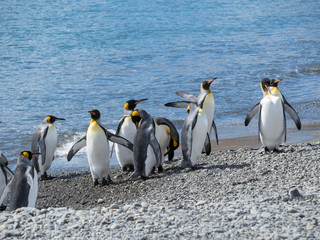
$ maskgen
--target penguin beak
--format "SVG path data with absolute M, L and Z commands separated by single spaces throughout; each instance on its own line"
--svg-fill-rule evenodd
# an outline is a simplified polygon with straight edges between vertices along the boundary
M 136 101 L 135 103 L 136 105 L 141 102 L 149 99 L 145 98 L 145 99 L 141 99 Z
M 55 121 L 62 120 L 66 120 L 63 118 L 55 118 Z
M 96 114 L 96 113 L 92 111 L 87 111 L 92 115 L 90 116 L 95 116 Z
M 207 82 L 210 84 L 216 79 L 218 78 L 216 77 L 214 78 Z
M 276 83 L 277 83 L 281 81 L 282 80 L 284 79 L 278 79 L 273 82 Z

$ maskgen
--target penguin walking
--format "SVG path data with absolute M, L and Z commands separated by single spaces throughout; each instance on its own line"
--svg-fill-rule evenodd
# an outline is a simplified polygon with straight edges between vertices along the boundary
M 182 167 L 190 167 L 194 169 L 201 155 L 202 149 L 204 145 L 207 152 L 209 148 L 211 149 L 209 132 L 208 134 L 207 129 L 208 121 L 207 116 L 203 109 L 201 109 L 198 105 L 193 103 L 189 103 L 188 112 L 189 112 L 183 124 L 181 132 L 181 142 L 182 152 L 183 156 Z
M 8 163 L 7 159 L 0 151 L 0 169 L 1 167 L 0 176 L 0 197 L 1 197 L 4 190 L 10 181 L 13 177 L 13 174 L 11 170 L 7 167 Z
M 253 107 L 247 115 L 245 121 L 245 126 L 248 126 L 252 118 L 259 112 L 258 129 L 258 133 L 259 139 L 264 147 L 266 152 L 269 151 L 278 151 L 277 147 L 278 148 L 282 140 L 286 138 L 286 124 L 284 104 L 282 100 L 279 96 L 272 94 L 273 87 L 267 87 L 265 84 L 264 88 L 267 89 L 266 93 L 262 100 Z
M 75 154 L 82 148 L 87 145 L 87 153 L 88 161 L 93 181 L 95 186 L 99 184 L 99 180 L 101 180 L 101 187 L 111 182 L 110 171 L 109 146 L 109 140 L 115 143 L 120 144 L 132 150 L 133 146 L 131 142 L 122 137 L 114 135 L 107 130 L 102 126 L 100 121 L 101 115 L 98 109 L 93 110 L 89 112 L 91 116 L 91 122 L 86 132 L 86 135 L 76 142 L 71 148 L 68 153 L 67 160 L 70 161 Z
M 127 101 L 124 106 L 124 114 L 118 125 L 116 132 L 116 135 L 123 137 L 128 140 L 128 141 L 133 142 L 135 134 L 137 130 L 136 126 L 133 122 L 131 118 L 131 115 L 137 104 L 143 101 L 147 100 L 148 99 L 132 100 L 134 99 Z M 122 146 L 121 144 L 114 144 L 115 148 L 115 150 L 118 162 L 123 171 L 131 171 L 131 173 L 134 169 L 133 164 L 133 152 L 127 148 Z
M 210 86 L 212 83 L 216 78 L 214 78 L 208 81 L 203 81 L 201 84 L 200 93 L 198 96 L 192 95 L 192 94 L 180 91 L 176 92 L 177 95 L 187 100 L 188 101 L 183 101 L 173 102 L 165 104 L 165 106 L 173 107 L 186 108 L 188 105 L 188 103 L 193 103 L 195 104 L 204 111 L 207 117 L 208 124 L 207 125 L 207 133 L 211 136 L 212 129 L 214 130 L 217 144 L 219 143 L 218 139 L 218 135 L 216 125 L 214 121 L 214 117 L 215 103 L 213 95 L 210 89 Z M 210 154 L 211 150 L 208 152 L 208 147 L 205 152 L 208 156 Z M 211 141 L 210 138 L 205 140 L 208 141 L 211 145 Z M 205 146 L 209 143 L 205 142 Z
M 174 156 L 174 152 L 179 146 L 179 134 L 176 128 L 173 123 L 169 120 L 165 118 L 161 117 L 154 119 L 156 124 L 157 124 L 157 130 L 156 137 L 159 143 L 161 148 L 162 158 L 161 164 L 163 167 L 163 162 L 164 156 L 168 155 L 168 161 L 172 160 Z
M 37 173 L 39 170 L 38 162 L 31 159 L 34 156 L 39 154 L 28 151 L 24 151 L 19 154 L 16 170 L 15 168 L 14 176 L 5 189 L 1 197 L 0 201 L 1 209 L 3 210 L 6 208 L 7 204 L 6 200 L 9 195 L 9 210 L 11 211 L 23 207 L 35 207 L 38 191 L 38 178 Z
M 144 110 L 138 109 L 132 112 L 132 121 L 136 124 L 137 130 L 134 139 L 133 151 L 134 159 L 134 171 L 131 177 L 142 177 L 142 179 L 147 179 L 153 169 L 157 166 L 159 171 L 162 171 L 161 160 L 162 157 L 161 148 L 158 141 L 156 137 L 157 126 L 154 120 L 151 115 Z
M 66 120 L 63 118 L 58 118 L 51 115 L 47 115 L 43 120 L 32 135 L 31 152 L 41 152 L 40 158 L 38 155 L 33 156 L 38 163 L 40 170 L 40 175 L 42 180 L 49 179 L 47 172 L 51 165 L 54 158 L 54 154 L 57 146 L 57 131 L 54 122 L 60 120 Z

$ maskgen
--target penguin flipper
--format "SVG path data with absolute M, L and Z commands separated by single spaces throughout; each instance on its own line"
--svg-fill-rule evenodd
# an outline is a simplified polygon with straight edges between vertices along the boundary
M 253 107 L 252 108 L 248 114 L 247 115 L 245 121 L 245 126 L 249 126 L 248 125 L 252 119 L 258 112 L 259 110 L 260 102 L 258 103 Z
M 107 138 L 114 143 L 116 143 L 126 147 L 132 151 L 133 151 L 133 144 L 131 142 L 124 138 L 111 133 L 111 132 L 105 130 L 106 132 Z
M 283 117 L 284 131 L 284 142 L 286 142 L 287 132 L 286 121 L 285 108 L 285 104 L 283 100 L 282 104 L 283 112 Z
M 0 206 L 7 206 L 8 202 L 8 196 L 11 192 L 12 184 L 12 179 L 7 186 L 5 188 L 0 199 Z
M 70 161 L 75 154 L 81 149 L 86 146 L 86 135 L 83 137 L 74 144 L 69 151 L 67 156 L 67 160 Z
M 125 119 L 125 115 L 119 122 L 119 123 L 116 130 L 115 135 L 118 135 Z M 110 157 L 111 158 L 113 153 L 114 147 L 114 142 L 112 145 Z
M 219 144 L 218 135 L 216 125 L 213 119 L 212 124 L 212 128 L 214 129 L 216 140 L 217 146 Z
M 178 101 L 174 102 L 171 102 L 164 104 L 164 106 L 169 107 L 181 108 L 185 108 L 186 109 L 190 103 L 189 101 Z
M 207 132 L 207 136 L 205 140 L 204 146 L 206 153 L 206 155 L 210 155 L 211 151 L 211 143 L 209 134 Z
M 7 185 L 8 183 L 11 179 L 12 179 L 14 175 L 13 173 L 8 167 L 1 165 L 1 169 L 3 172 L 5 176 L 6 182 Z
M 179 91 L 175 93 L 177 94 L 177 95 L 189 101 L 197 103 L 198 101 L 198 100 L 197 96 L 196 96 L 192 94 L 181 91 Z
M 155 135 L 151 134 L 153 135 L 150 134 L 149 138 L 149 142 L 154 152 L 156 159 L 157 166 L 158 168 L 161 164 L 162 156 L 161 149 L 160 145 L 155 136 Z
M 287 101 L 283 95 L 282 95 L 284 103 L 284 108 L 285 112 L 287 112 L 293 120 L 295 123 L 298 130 L 301 130 L 301 122 L 299 117 L 297 113 L 294 109 Z
M 47 134 L 48 128 L 49 127 L 45 127 L 43 131 L 43 134 L 41 134 L 41 129 L 43 128 L 39 127 L 41 128 L 36 129 L 32 137 L 31 151 L 34 152 L 39 152 L 39 150 L 41 154 L 42 164 L 42 166 L 45 162 L 46 156 L 46 149 L 45 142 L 44 140 Z M 36 156 L 33 156 L 34 161 L 38 162 L 38 159 L 39 155 L 34 155 Z

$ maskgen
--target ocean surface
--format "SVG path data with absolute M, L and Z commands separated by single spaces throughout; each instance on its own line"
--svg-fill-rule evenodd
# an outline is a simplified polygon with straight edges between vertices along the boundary
M 211 87 L 216 102 L 215 119 L 220 139 L 253 135 L 257 133 L 257 118 L 246 128 L 243 123 L 247 113 L 262 97 L 259 84 L 262 77 L 282 78 L 279 88 L 299 114 L 303 124 L 319 122 L 320 68 L 320 4 L 318 0 L 264 1 L 245 0 L 189 1 L 149 1 L 143 0 L 127 1 L 78 0 L 22 1 L 2 1 L 0 5 L 0 149 L 10 162 L 9 168 L 14 169 L 18 153 L 30 149 L 32 133 L 46 115 L 53 115 L 67 120 L 57 122 L 59 146 L 50 172 L 89 170 L 85 150 L 78 153 L 71 162 L 67 162 L 66 155 L 73 143 L 84 135 L 90 121 L 89 109 L 97 108 L 102 112 L 102 124 L 109 129 L 115 129 L 122 116 L 124 103 L 130 99 L 149 98 L 138 106 L 146 110 L 155 117 L 166 117 L 173 121 L 180 130 L 186 114 L 185 110 L 163 107 L 166 102 L 180 100 L 175 91 L 186 91 L 197 95 L 202 81 L 217 77 Z M 117 162 L 114 156 L 110 163 L 116 167 Z M 288 119 L 288 127 L 294 127 L 293 121 Z M 287 137 L 290 141 L 290 130 Z

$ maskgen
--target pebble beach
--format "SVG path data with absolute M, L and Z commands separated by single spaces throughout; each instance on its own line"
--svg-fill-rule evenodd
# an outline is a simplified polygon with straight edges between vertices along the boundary
M 37 208 L 22 208 L 12 212 L 5 211 L 0 214 L 0 239 L 7 239 L 320 239 L 320 141 L 287 145 L 280 146 L 280 153 L 265 153 L 263 148 L 253 148 L 233 150 L 219 150 L 208 156 L 203 155 L 196 170 L 180 168 L 181 159 L 177 158 L 170 162 L 165 162 L 165 172 L 153 174 L 148 180 L 132 180 L 129 175 L 121 172 L 120 168 L 113 168 L 111 172 L 113 183 L 103 187 L 93 187 L 90 172 L 64 173 L 55 175 L 52 180 L 40 181 Z

